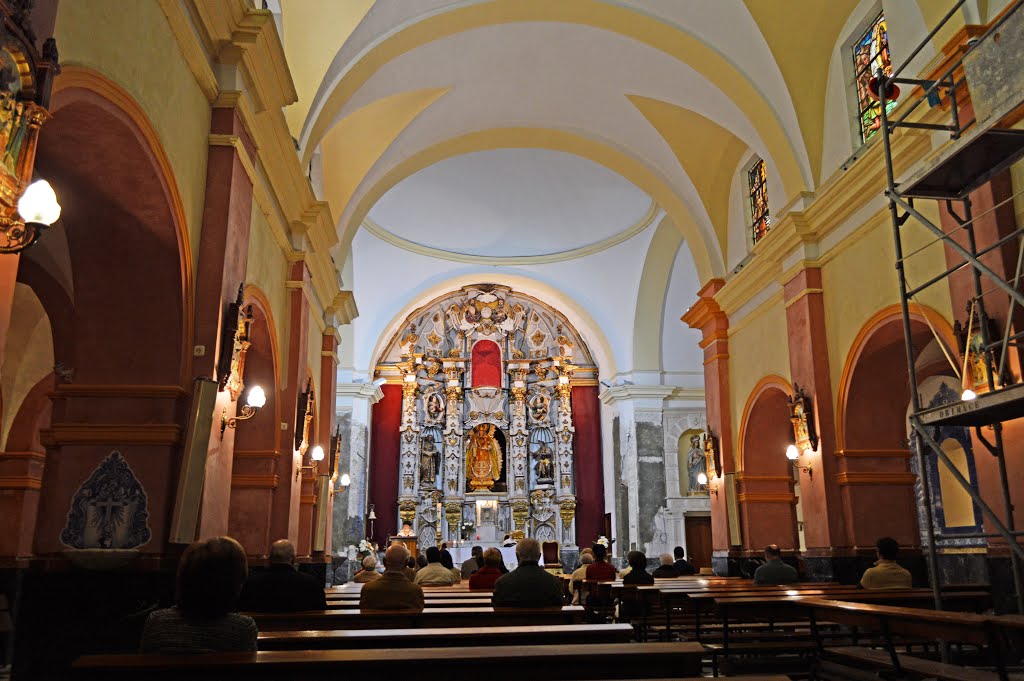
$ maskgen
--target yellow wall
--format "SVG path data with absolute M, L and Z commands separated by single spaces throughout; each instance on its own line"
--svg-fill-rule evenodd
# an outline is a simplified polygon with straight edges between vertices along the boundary
M 320 313 L 311 305 L 309 309 L 308 335 L 307 337 L 308 345 L 306 361 L 307 366 L 312 373 L 314 390 L 319 394 L 320 372 L 320 363 L 323 333 L 323 322 Z M 318 405 L 318 414 L 322 414 L 323 405 Z M 333 404 L 328 406 L 333 410 Z
M 7 437 L 13 421 L 27 394 L 39 381 L 53 370 L 54 362 L 51 325 L 43 307 L 36 295 L 28 286 L 18 283 L 15 289 L 12 311 L 11 323 L 6 341 L 6 349 L 0 369 L 0 394 L 2 398 L 2 411 L 0 415 L 0 451 L 5 450 Z
M 193 258 L 197 252 L 204 200 L 210 112 L 208 103 L 186 62 L 157 3 L 151 0 L 126 3 L 122 0 L 62 0 L 59 5 L 55 33 L 62 65 L 86 67 L 102 73 L 129 92 L 143 108 L 157 133 L 170 160 L 182 198 L 189 231 Z
M 767 375 L 776 374 L 788 379 L 790 375 L 788 337 L 782 294 L 781 290 L 765 303 L 736 323 L 730 331 L 729 343 L 730 385 L 734 454 L 739 452 L 738 434 L 747 400 L 756 384 Z
M 834 405 L 837 401 L 843 367 L 856 337 L 869 318 L 882 308 L 899 303 L 898 281 L 895 266 L 895 248 L 889 213 L 886 207 L 870 218 L 865 226 L 842 241 L 821 258 L 824 295 L 826 330 L 830 354 L 829 359 Z M 907 278 L 911 286 L 919 285 L 946 267 L 941 245 L 935 243 L 907 260 Z M 916 297 L 916 301 L 933 308 L 948 320 L 953 319 L 947 284 L 942 281 Z M 909 220 L 904 227 L 904 253 L 908 254 L 934 240 L 915 221 Z M 921 212 L 937 223 L 938 219 L 936 202 L 918 202 Z
M 283 388 L 285 384 L 286 364 L 288 344 L 288 298 L 284 283 L 287 277 L 287 261 L 272 233 L 267 219 L 254 199 L 252 209 L 247 266 L 246 282 L 259 288 L 268 298 L 273 316 L 278 347 L 279 386 Z

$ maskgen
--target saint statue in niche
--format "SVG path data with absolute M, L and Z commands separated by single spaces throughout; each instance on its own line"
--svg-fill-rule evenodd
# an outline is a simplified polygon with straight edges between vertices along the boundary
M 536 393 L 529 401 L 530 414 L 533 420 L 537 422 L 542 422 L 547 420 L 549 411 L 550 401 L 550 397 L 544 393 Z
M 502 454 L 500 446 L 494 435 L 495 428 L 494 424 L 481 424 L 474 427 L 470 435 L 466 456 L 466 470 L 467 476 L 470 480 L 470 487 L 475 491 L 491 489 L 501 473 L 502 463 Z
M 702 437 L 699 433 L 690 437 L 690 448 L 687 456 L 688 478 L 688 488 L 690 494 L 702 493 L 702 487 L 698 480 L 699 475 L 702 473 L 707 474 L 707 470 L 706 457 L 701 443 Z
M 535 461 L 534 468 L 536 476 L 536 481 L 538 484 L 553 483 L 553 476 L 552 453 L 550 448 L 547 443 L 541 441 L 540 446 L 534 454 Z
M 420 462 L 420 482 L 424 485 L 433 486 L 436 480 L 437 470 L 439 458 L 437 448 L 432 438 L 424 438 L 422 442 Z

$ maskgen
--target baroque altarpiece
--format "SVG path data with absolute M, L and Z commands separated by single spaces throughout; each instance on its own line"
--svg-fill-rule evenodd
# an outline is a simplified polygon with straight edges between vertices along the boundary
M 573 376 L 592 381 L 598 372 L 586 344 L 563 314 L 534 298 L 500 285 L 468 286 L 428 303 L 408 316 L 379 361 L 376 375 L 403 382 L 398 485 L 398 522 L 410 521 L 422 547 L 443 540 L 470 539 L 484 543 L 499 541 L 505 533 L 558 542 L 565 548 L 575 548 L 576 495 L 572 390 Z

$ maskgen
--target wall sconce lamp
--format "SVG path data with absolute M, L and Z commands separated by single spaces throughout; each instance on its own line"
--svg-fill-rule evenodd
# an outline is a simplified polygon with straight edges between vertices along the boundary
M 252 418 L 266 403 L 266 396 L 264 391 L 261 387 L 257 385 L 250 390 L 247 397 L 247 402 L 235 417 L 228 418 L 226 415 L 226 407 L 222 413 L 221 424 L 221 440 L 227 427 L 236 428 L 238 422 Z
M 1 228 L 4 238 L 0 248 L 1 253 L 17 253 L 34 244 L 40 237 L 60 216 L 61 207 L 51 186 L 46 180 L 38 180 L 28 186 L 17 203 L 17 215 L 5 218 Z
M 718 491 L 717 486 L 711 486 L 708 476 L 702 472 L 697 475 L 697 481 L 701 488 L 718 498 Z
M 799 462 L 800 453 L 796 445 L 791 444 L 787 447 L 786 454 L 787 459 L 789 460 L 795 469 L 806 472 L 809 478 L 813 480 L 813 469 L 811 464 L 804 466 L 799 465 L 798 460 Z
M 347 473 L 345 473 L 340 476 L 339 482 L 339 486 L 337 491 L 344 491 L 351 483 L 351 476 Z

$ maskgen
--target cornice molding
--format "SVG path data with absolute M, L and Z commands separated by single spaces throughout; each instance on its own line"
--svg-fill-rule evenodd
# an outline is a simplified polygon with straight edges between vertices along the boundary
M 413 253 L 439 259 L 469 264 L 493 266 L 517 266 L 555 263 L 584 257 L 601 252 L 622 243 L 642 232 L 650 226 L 661 212 L 660 207 L 652 200 L 645 214 L 632 225 L 611 236 L 597 242 L 573 249 L 546 254 L 522 256 L 483 256 L 446 250 L 428 246 L 411 241 L 397 235 L 368 217 L 363 220 L 362 227 L 378 238 L 394 246 Z
M 375 404 L 383 398 L 383 392 L 380 387 L 371 383 L 338 383 L 335 390 L 336 397 L 357 398 L 368 400 L 371 404 Z
M 599 395 L 600 401 L 608 406 L 619 402 L 640 400 L 644 399 L 651 400 L 662 400 L 669 399 L 678 388 L 672 386 L 656 385 L 623 385 L 612 387 L 607 389 Z

